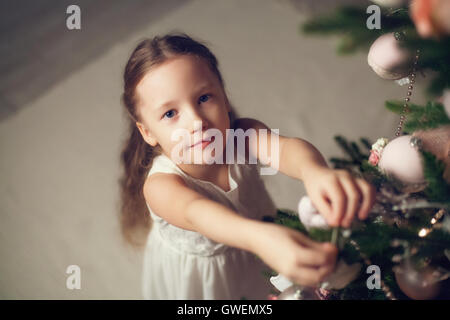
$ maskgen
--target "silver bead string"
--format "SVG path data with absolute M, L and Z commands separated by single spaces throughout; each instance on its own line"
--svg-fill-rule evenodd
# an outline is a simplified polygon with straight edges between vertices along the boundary
M 402 134 L 403 125 L 406 119 L 406 115 L 409 111 L 409 104 L 412 93 L 414 87 L 416 76 L 417 67 L 420 51 L 421 50 L 417 49 L 416 54 L 414 58 L 413 66 L 411 72 L 409 76 L 409 84 L 406 97 L 404 100 L 403 108 L 401 114 L 399 123 L 396 131 L 395 136 L 398 137 Z

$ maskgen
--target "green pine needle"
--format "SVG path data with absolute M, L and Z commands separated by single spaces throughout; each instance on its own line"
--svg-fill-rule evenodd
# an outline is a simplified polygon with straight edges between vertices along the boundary
M 424 164 L 424 176 L 428 183 L 427 187 L 424 191 L 430 201 L 446 201 L 450 202 L 450 185 L 445 181 L 443 177 L 445 168 L 445 164 L 441 161 L 436 158 L 432 153 L 426 151 L 422 151 L 423 158 Z

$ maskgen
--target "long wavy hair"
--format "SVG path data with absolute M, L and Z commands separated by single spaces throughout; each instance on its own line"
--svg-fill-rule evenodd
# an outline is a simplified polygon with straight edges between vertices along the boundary
M 136 92 L 136 87 L 144 76 L 154 68 L 171 58 L 183 55 L 190 55 L 202 58 L 219 80 L 225 93 L 225 85 L 219 69 L 218 62 L 213 53 L 201 41 L 196 40 L 184 33 L 178 32 L 173 32 L 165 35 L 142 40 L 133 51 L 126 65 L 123 77 L 124 81 L 124 89 L 121 98 L 128 120 L 129 134 L 121 153 L 121 164 L 123 168 L 123 173 L 119 181 L 120 185 L 120 220 L 121 232 L 127 243 L 139 248 L 145 244 L 145 240 L 151 227 L 151 218 L 147 208 L 143 193 L 144 182 L 151 167 L 154 158 L 162 152 L 159 146 L 153 147 L 144 141 L 135 122 L 143 122 L 137 108 L 139 98 Z M 237 116 L 231 104 L 230 124 L 231 128 Z

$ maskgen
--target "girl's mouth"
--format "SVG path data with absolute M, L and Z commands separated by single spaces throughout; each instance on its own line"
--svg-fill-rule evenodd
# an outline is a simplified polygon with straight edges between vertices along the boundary
M 193 148 L 201 144 L 201 148 L 203 149 L 207 147 L 206 146 L 213 142 L 215 139 L 215 138 L 213 135 L 210 140 L 211 141 L 205 140 L 200 141 L 195 144 L 194 144 L 190 147 Z

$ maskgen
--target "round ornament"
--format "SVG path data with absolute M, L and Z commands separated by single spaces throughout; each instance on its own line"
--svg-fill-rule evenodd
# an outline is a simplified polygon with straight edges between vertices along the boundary
M 369 65 L 377 75 L 384 79 L 391 80 L 396 80 L 401 79 L 409 75 L 412 65 L 414 56 L 412 52 L 404 48 L 400 47 L 399 42 L 396 37 L 396 34 L 392 33 L 388 33 L 381 36 L 373 43 L 369 51 L 367 60 Z
M 329 227 L 325 219 L 318 211 L 314 206 L 312 202 L 308 196 L 303 196 L 298 205 L 298 212 L 299 218 L 302 223 L 307 229 L 314 228 L 327 229 Z
M 430 267 L 426 267 L 420 270 L 417 270 L 407 261 L 394 268 L 396 282 L 405 295 L 414 300 L 427 300 L 432 299 L 438 295 L 440 291 L 440 284 L 434 275 L 434 270 Z
M 421 153 L 418 149 L 421 143 L 417 140 L 412 140 L 410 135 L 404 135 L 394 139 L 387 144 L 382 151 L 378 166 L 387 176 L 392 176 L 404 184 L 421 184 L 425 183 Z

